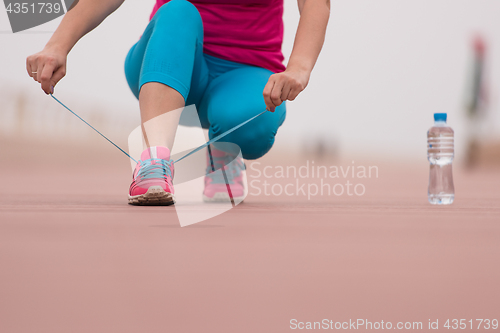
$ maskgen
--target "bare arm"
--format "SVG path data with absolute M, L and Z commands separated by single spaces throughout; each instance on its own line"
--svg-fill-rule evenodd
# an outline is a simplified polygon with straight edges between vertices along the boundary
M 120 6 L 124 0 L 79 0 L 75 7 L 68 11 L 62 20 L 60 24 L 42 51 L 28 57 L 26 62 L 28 74 L 36 81 L 40 83 L 43 90 L 48 94 L 57 83 L 66 74 L 66 59 L 68 54 L 79 39 L 99 25 L 102 21 Z
M 263 93 L 267 108 L 272 111 L 285 100 L 289 100 L 293 101 L 302 90 L 307 86 L 311 72 L 321 51 L 323 45 L 330 12 L 330 0 L 298 0 L 298 6 L 301 15 L 291 55 L 287 67 L 285 71 L 271 76 L 268 83 L 264 89 Z
M 301 14 L 299 24 L 295 38 L 293 49 L 289 60 L 287 68 L 291 66 L 304 69 L 305 70 L 312 71 L 323 45 L 330 11 L 330 4 L 328 0 L 298 0 L 299 9 Z

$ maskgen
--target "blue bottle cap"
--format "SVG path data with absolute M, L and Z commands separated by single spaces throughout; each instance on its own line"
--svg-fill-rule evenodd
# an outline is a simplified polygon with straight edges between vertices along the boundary
M 446 122 L 447 120 L 447 113 L 434 113 L 434 120 L 437 121 L 442 121 Z

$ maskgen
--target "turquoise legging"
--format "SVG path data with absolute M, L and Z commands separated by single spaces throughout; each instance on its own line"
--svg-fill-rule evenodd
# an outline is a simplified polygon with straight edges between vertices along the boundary
M 210 139 L 261 112 L 266 108 L 263 98 L 262 92 L 272 72 L 266 69 L 216 58 L 203 53 L 203 24 L 199 13 L 195 6 L 185 0 L 172 0 L 161 7 L 154 16 L 138 42 L 130 49 L 125 62 L 125 72 L 128 84 L 137 98 L 142 85 L 148 82 L 160 82 L 173 88 L 183 96 L 187 105 L 196 104 L 202 128 L 208 128 Z M 243 157 L 247 159 L 256 159 L 267 153 L 273 145 L 277 131 L 285 119 L 286 113 L 285 102 L 272 113 L 268 112 L 226 136 L 222 141 L 234 143 L 240 147 Z

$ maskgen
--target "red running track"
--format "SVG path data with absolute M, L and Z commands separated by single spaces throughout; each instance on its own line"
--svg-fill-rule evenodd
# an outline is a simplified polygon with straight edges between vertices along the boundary
M 126 204 L 126 194 L 130 179 L 130 165 L 111 147 L 107 150 L 72 149 L 62 146 L 56 149 L 43 144 L 17 144 L 2 140 L 0 184 L 0 332 L 18 333 L 101 332 L 292 332 L 290 321 L 307 322 L 330 320 L 334 323 L 360 319 L 376 322 L 423 322 L 423 329 L 414 331 L 427 332 L 428 320 L 439 321 L 440 331 L 449 331 L 442 327 L 447 319 L 500 319 L 500 241 L 500 173 L 494 170 L 473 172 L 455 170 L 456 202 L 449 207 L 434 207 L 426 202 L 427 168 L 426 161 L 410 166 L 379 165 L 379 178 L 365 180 L 366 192 L 363 196 L 317 196 L 310 200 L 305 197 L 250 195 L 244 203 L 226 213 L 201 223 L 180 229 L 173 207 L 133 207 Z M 285 162 L 285 158 L 271 154 L 259 167 Z M 291 179 L 273 179 L 275 183 L 286 184 Z M 287 161 L 300 167 L 305 161 Z

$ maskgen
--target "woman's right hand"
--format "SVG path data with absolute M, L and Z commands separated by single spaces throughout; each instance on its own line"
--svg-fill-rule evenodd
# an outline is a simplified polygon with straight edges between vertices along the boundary
M 67 53 L 52 47 L 45 47 L 42 51 L 32 55 L 27 58 L 26 65 L 28 73 L 34 80 L 40 83 L 43 91 L 47 94 L 52 93 L 55 86 L 66 74 L 66 65 Z

